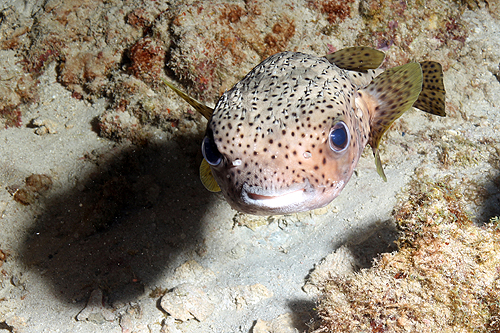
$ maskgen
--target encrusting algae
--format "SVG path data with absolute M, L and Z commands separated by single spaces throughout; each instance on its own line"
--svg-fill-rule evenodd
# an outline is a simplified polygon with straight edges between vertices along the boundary
M 394 253 L 386 253 L 376 260 L 373 267 L 356 273 L 342 276 L 332 272 L 333 277 L 322 282 L 323 295 L 318 305 L 319 327 L 315 332 L 500 332 L 500 229 L 496 219 L 481 227 L 475 226 L 463 208 L 464 204 L 462 197 L 441 181 L 420 183 L 414 181 L 408 198 L 395 209 L 394 216 L 403 233 L 399 240 L 400 250 Z
M 378 173 L 386 181 L 378 149 L 383 135 L 395 120 L 413 106 L 431 114 L 445 116 L 445 94 L 441 64 L 433 62 L 410 63 L 383 71 L 377 69 L 384 59 L 384 53 L 368 47 L 351 47 L 320 57 L 294 52 L 284 52 L 273 55 L 254 68 L 246 77 L 222 95 L 213 110 L 183 93 L 167 82 L 165 83 L 209 120 L 202 146 L 203 160 L 200 171 L 202 181 L 207 189 L 216 192 L 221 191 L 231 206 L 241 212 L 258 215 L 275 215 L 301 212 L 323 207 L 338 196 L 349 180 L 364 148 L 368 143 L 372 148 Z

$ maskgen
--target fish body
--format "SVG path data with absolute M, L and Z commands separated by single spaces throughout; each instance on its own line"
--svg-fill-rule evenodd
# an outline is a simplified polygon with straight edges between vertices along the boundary
M 294 52 L 278 53 L 268 58 L 257 66 L 243 79 L 222 95 L 213 110 L 197 102 L 199 111 L 210 116 L 202 146 L 204 160 L 200 169 L 202 180 L 207 188 L 213 191 L 221 190 L 227 201 L 236 210 L 257 215 L 274 215 L 305 211 L 325 206 L 338 196 L 349 180 L 365 146 L 369 144 L 373 149 L 379 174 L 385 179 L 377 148 L 383 135 L 393 122 L 414 104 L 433 114 L 444 115 L 444 92 L 441 67 L 435 62 L 412 63 L 383 71 L 376 69 L 384 59 L 383 52 L 363 47 L 345 49 L 323 57 Z

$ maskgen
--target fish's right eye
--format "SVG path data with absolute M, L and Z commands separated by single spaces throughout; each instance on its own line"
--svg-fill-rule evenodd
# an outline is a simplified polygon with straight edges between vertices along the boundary
M 206 135 L 208 136 L 205 136 L 202 142 L 202 152 L 203 156 L 208 163 L 208 164 L 212 166 L 216 166 L 220 164 L 222 160 L 222 156 L 220 152 L 219 152 L 212 136 Z

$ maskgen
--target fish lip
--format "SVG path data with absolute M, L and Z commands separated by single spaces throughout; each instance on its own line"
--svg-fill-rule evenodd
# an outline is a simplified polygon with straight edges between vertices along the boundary
M 289 206 L 296 205 L 303 203 L 308 192 L 312 189 L 309 182 L 306 178 L 306 181 L 302 183 L 296 183 L 284 190 L 273 190 L 271 191 L 265 190 L 259 187 L 252 187 L 246 183 L 242 186 L 241 197 L 245 203 L 256 206 L 277 209 Z

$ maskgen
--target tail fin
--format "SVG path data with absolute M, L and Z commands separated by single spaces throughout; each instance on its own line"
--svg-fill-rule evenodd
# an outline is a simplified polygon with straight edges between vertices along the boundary
M 413 106 L 423 111 L 440 116 L 446 116 L 445 109 L 445 95 L 446 93 L 444 88 L 442 67 L 439 63 L 431 61 L 425 61 L 420 63 L 423 75 L 423 80 L 422 91 Z

